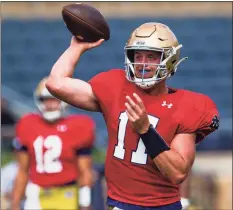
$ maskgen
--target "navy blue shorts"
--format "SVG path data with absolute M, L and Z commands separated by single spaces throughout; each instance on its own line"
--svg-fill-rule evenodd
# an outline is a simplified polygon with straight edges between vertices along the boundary
M 107 200 L 107 205 L 112 207 L 116 207 L 120 208 L 124 210 L 181 210 L 182 208 L 181 202 L 180 201 L 170 204 L 161 206 L 153 207 L 146 207 L 130 204 L 125 203 L 123 202 L 117 201 L 108 197 Z

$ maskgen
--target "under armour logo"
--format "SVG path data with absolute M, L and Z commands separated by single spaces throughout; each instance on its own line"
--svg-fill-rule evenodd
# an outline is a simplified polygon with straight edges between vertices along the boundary
M 63 124 L 57 126 L 57 130 L 60 132 L 64 132 L 67 131 L 67 126 L 65 125 L 61 125 Z
M 218 129 L 220 120 L 218 116 L 216 115 L 215 115 L 212 120 L 212 122 L 210 126 L 210 128 L 214 129 Z
M 169 104 L 168 105 L 166 101 L 163 101 L 162 106 L 168 106 L 166 107 L 170 108 L 174 105 L 171 103 Z

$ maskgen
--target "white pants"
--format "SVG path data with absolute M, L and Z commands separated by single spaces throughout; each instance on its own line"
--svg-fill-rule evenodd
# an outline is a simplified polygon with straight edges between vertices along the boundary
M 41 207 L 39 197 L 40 187 L 37 185 L 32 183 L 28 183 L 27 185 L 25 195 L 26 193 L 26 199 L 24 205 L 24 210 L 41 210 Z

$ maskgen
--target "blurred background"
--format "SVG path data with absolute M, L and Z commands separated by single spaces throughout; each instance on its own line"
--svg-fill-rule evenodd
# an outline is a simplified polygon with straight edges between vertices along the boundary
M 111 32 L 111 39 L 99 47 L 85 54 L 81 59 L 75 76 L 87 81 L 98 73 L 113 68 L 124 68 L 124 46 L 132 30 L 145 22 L 161 22 L 168 25 L 176 35 L 183 47 L 181 51 L 181 57 L 188 56 L 188 60 L 182 64 L 174 77 L 169 81 L 169 85 L 179 88 L 183 88 L 206 94 L 216 102 L 220 112 L 220 128 L 197 147 L 197 156 L 193 168 L 191 179 L 190 195 L 192 203 L 199 209 L 208 210 L 216 209 L 221 210 L 232 210 L 232 80 L 232 2 L 87 2 L 98 8 L 107 19 Z M 69 4 L 69 2 L 1 2 L 1 12 L 2 16 L 1 33 L 2 94 L 1 99 L 1 167 L 7 166 L 13 158 L 11 150 L 11 141 L 14 137 L 14 127 L 19 117 L 28 112 L 36 111 L 33 99 L 33 92 L 40 80 L 48 75 L 53 65 L 58 58 L 69 45 L 71 36 L 64 24 L 61 15 L 62 6 Z M 105 149 L 107 145 L 107 134 L 104 121 L 100 113 L 87 113 L 95 119 L 97 125 L 97 139 L 95 145 L 95 167 L 100 175 L 93 190 L 93 199 L 94 210 L 104 210 L 105 185 L 103 175 L 103 165 L 105 157 Z M 70 113 L 83 113 L 84 111 L 72 108 Z

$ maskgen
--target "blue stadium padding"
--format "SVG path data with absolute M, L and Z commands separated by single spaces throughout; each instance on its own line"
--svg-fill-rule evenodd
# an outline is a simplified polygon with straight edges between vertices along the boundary
M 83 55 L 75 73 L 75 76 L 81 79 L 88 80 L 98 73 L 113 68 L 124 68 L 124 46 L 132 30 L 136 27 L 145 22 L 157 21 L 169 25 L 183 45 L 181 56 L 188 56 L 190 60 L 182 63 L 174 78 L 170 79 L 168 83 L 172 86 L 179 88 L 183 88 L 203 93 L 209 95 L 216 103 L 220 111 L 221 119 L 232 117 L 232 48 L 232 18 L 223 18 L 212 17 L 208 18 L 140 18 L 118 19 L 109 19 L 111 34 L 111 39 L 103 45 L 88 52 Z M 55 62 L 62 53 L 69 45 L 71 36 L 61 19 L 57 20 L 6 20 L 5 18 L 2 22 L 2 83 L 30 97 L 39 80 L 49 74 L 50 70 Z M 97 127 L 99 131 L 97 144 L 106 145 L 106 134 L 105 124 L 102 116 L 96 113 L 87 113 L 92 115 L 96 121 L 98 121 Z M 209 140 L 200 145 L 199 149 L 204 149 L 211 148 L 215 145 L 215 149 L 223 149 L 232 140 L 221 140 L 217 138 L 213 145 Z M 78 112 L 86 112 L 75 109 Z

